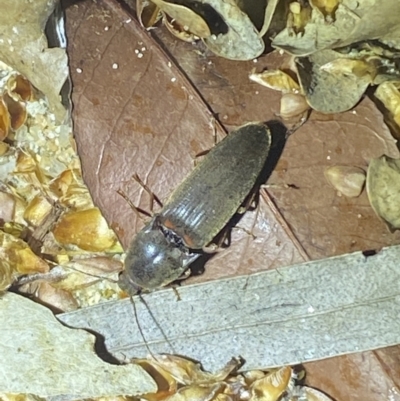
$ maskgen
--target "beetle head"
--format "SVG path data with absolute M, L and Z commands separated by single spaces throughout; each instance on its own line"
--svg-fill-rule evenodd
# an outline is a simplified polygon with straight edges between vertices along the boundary
M 129 293 L 137 293 L 139 289 L 154 289 L 165 285 L 179 278 L 187 268 L 185 261 L 188 256 L 186 250 L 178 246 L 167 239 L 160 227 L 156 216 L 136 235 L 129 248 L 125 261 L 125 269 L 121 274 L 119 278 L 119 284 L 121 288 Z

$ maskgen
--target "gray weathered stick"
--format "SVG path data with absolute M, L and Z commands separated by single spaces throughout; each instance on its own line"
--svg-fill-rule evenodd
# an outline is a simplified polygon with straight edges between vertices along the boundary
M 152 314 L 162 328 L 163 334 L 139 298 L 135 298 L 140 323 L 149 347 L 153 353 L 176 353 L 201 361 L 206 369 L 215 370 L 223 366 L 231 357 L 241 355 L 246 361 L 245 369 L 261 368 L 306 362 L 343 354 L 379 348 L 400 343 L 400 246 L 393 246 L 380 251 L 377 255 L 366 257 L 360 252 L 241 277 L 221 280 L 179 288 L 180 302 L 172 289 L 164 289 L 144 296 Z M 143 356 L 148 353 L 138 330 L 130 300 L 125 300 L 103 304 L 62 315 L 58 318 L 70 326 L 89 329 L 104 336 L 107 350 L 119 359 Z

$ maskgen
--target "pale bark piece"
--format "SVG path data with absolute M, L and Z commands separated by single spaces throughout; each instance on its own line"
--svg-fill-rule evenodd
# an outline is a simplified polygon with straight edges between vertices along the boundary
M 243 368 L 247 370 L 294 364 L 388 346 L 400 343 L 400 324 L 398 317 L 400 310 L 400 285 L 397 279 L 400 273 L 400 246 L 385 248 L 376 255 L 367 257 L 360 252 L 236 278 L 189 286 L 179 289 L 180 301 L 171 289 L 162 290 L 143 296 L 149 309 L 141 302 L 139 297 L 134 298 L 141 327 L 148 346 L 155 353 L 172 353 L 186 356 L 201 361 L 206 370 L 216 371 L 230 358 L 238 354 L 247 362 Z M 71 326 L 82 328 L 90 328 L 104 336 L 107 349 L 118 358 L 141 356 L 148 352 L 137 326 L 130 300 L 114 302 L 58 316 L 62 321 Z
M 85 1 L 67 10 L 68 32 L 70 39 L 71 72 L 74 85 L 73 97 L 74 107 L 75 133 L 84 173 L 84 178 L 97 204 L 126 248 L 136 233 L 143 227 L 143 223 L 124 200 L 116 192 L 121 188 L 134 203 L 145 209 L 149 209 L 149 197 L 132 177 L 135 172 L 144 180 L 155 194 L 164 202 L 177 186 L 193 168 L 196 154 L 214 146 L 214 127 L 212 114 L 190 83 L 147 34 L 133 20 L 127 24 L 128 15 L 112 2 L 102 6 Z M 304 260 L 299 251 L 281 227 L 275 215 L 262 199 L 257 210 L 246 213 L 239 225 L 256 235 L 256 239 L 243 230 L 234 230 L 230 248 L 206 263 L 206 275 L 201 276 L 202 280 L 229 276 L 296 263 Z M 227 133 L 215 123 L 217 136 L 220 140 Z M 97 32 L 98 35 L 90 36 L 89 32 Z
M 74 400 L 120 395 L 136 395 L 156 391 L 156 386 L 152 378 L 140 367 L 134 364 L 119 366 L 112 365 L 104 362 L 94 352 L 95 336 L 83 331 L 67 328 L 60 324 L 49 310 L 21 296 L 11 293 L 4 293 L 0 299 L 0 353 L 1 357 L 0 372 L 0 393 L 31 394 L 54 400 Z

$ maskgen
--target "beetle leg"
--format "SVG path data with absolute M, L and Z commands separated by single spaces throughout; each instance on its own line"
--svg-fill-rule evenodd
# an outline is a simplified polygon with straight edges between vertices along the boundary
M 247 198 L 244 203 L 240 207 L 237 212 L 239 214 L 243 214 L 248 211 L 254 210 L 257 208 L 259 195 L 259 190 L 255 191 L 249 196 Z
M 222 247 L 217 244 L 210 243 L 212 244 L 205 246 L 202 247 L 202 251 L 205 253 L 217 253 L 225 250 L 226 249 Z
M 137 216 L 143 220 L 144 220 L 143 215 L 147 216 L 148 217 L 152 217 L 152 213 L 150 213 L 146 211 L 139 207 L 135 206 L 126 194 L 121 190 L 117 190 L 117 192 L 121 197 L 125 199 L 125 200 L 136 214 L 139 215 Z
M 139 183 L 145 191 L 149 194 L 150 198 L 150 210 L 152 214 L 154 207 L 154 202 L 156 202 L 162 209 L 163 205 L 162 203 L 159 199 L 150 189 L 140 178 L 136 172 L 132 177 L 133 179 Z
M 214 146 L 216 146 L 218 142 L 217 134 L 216 121 L 215 117 L 212 117 L 210 123 L 210 128 L 212 129 L 214 140 Z M 211 149 L 209 149 L 200 152 L 195 155 L 194 164 L 195 167 L 197 164 L 197 159 L 200 157 L 204 156 L 209 153 Z
M 247 234 L 253 238 L 253 240 L 257 239 L 257 236 L 251 231 L 243 227 L 239 226 L 236 226 L 231 229 L 234 229 L 241 230 L 245 232 Z

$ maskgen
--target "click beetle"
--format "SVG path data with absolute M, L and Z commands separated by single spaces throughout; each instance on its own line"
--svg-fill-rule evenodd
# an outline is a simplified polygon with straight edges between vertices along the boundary
M 271 135 L 268 126 L 262 123 L 249 123 L 232 132 L 214 147 L 175 190 L 159 213 L 155 214 L 133 240 L 128 250 L 125 262 L 125 268 L 118 279 L 121 288 L 132 295 L 142 289 L 149 290 L 167 285 L 182 276 L 189 266 L 224 228 L 239 209 L 254 188 L 267 160 L 271 145 Z

